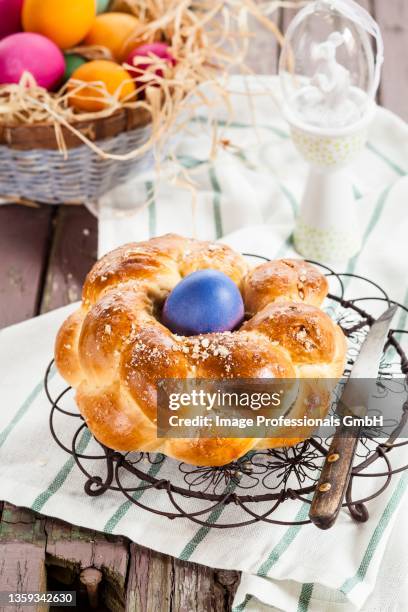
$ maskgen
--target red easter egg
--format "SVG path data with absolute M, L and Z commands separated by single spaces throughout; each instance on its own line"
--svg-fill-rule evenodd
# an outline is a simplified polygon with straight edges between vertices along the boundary
M 23 0 L 0 0 L 0 39 L 11 34 L 18 32 L 22 29 L 21 16 Z
M 142 75 L 152 64 L 148 62 L 144 63 L 135 63 L 133 58 L 140 57 L 156 57 L 165 60 L 170 66 L 174 66 L 177 62 L 170 52 L 169 47 L 166 43 L 158 42 L 141 45 L 134 49 L 129 55 L 126 61 L 130 66 L 134 66 L 133 70 L 128 69 L 128 72 L 136 79 Z M 163 77 L 163 70 L 159 68 L 155 70 L 155 74 L 160 77 Z M 143 85 L 142 81 L 136 85 Z

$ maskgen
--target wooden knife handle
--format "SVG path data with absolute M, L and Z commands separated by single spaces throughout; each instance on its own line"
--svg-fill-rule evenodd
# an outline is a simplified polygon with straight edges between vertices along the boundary
M 313 498 L 309 514 L 310 519 L 315 525 L 321 529 L 328 529 L 333 525 L 340 511 L 350 478 L 356 447 L 359 439 L 360 427 L 346 427 L 342 424 L 337 430 L 330 445 Z

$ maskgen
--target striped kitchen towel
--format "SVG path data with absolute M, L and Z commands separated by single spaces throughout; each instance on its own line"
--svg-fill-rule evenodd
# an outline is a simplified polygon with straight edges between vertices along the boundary
M 172 521 L 145 511 L 143 505 L 169 509 L 165 494 L 153 491 L 137 491 L 132 498 L 136 505 L 111 491 L 100 497 L 87 497 L 83 491 L 84 477 L 75 464 L 52 440 L 48 426 L 49 405 L 42 389 L 42 375 L 52 355 L 55 334 L 62 321 L 74 305 L 0 331 L 0 389 L 2 400 L 0 415 L 0 496 L 5 500 L 87 527 L 126 536 L 140 544 L 180 558 L 220 568 L 243 570 L 243 578 L 234 603 L 234 612 L 275 610 L 313 612 L 361 610 L 367 612 L 408 610 L 407 570 L 408 560 L 408 533 L 405 528 L 408 476 L 402 473 L 394 477 L 388 491 L 369 504 L 370 520 L 357 526 L 344 511 L 334 529 L 324 533 L 311 526 L 283 526 L 260 523 L 240 528 L 219 530 L 180 519 Z M 276 103 L 277 80 L 272 78 L 234 79 L 231 84 L 235 117 L 219 111 L 217 136 L 223 145 L 215 160 L 209 161 L 210 135 L 205 116 L 198 114 L 177 149 L 178 160 L 189 170 L 194 189 L 180 188 L 172 164 L 163 167 L 160 181 L 154 181 L 152 176 L 139 177 L 103 199 L 100 209 L 100 254 L 128 240 L 139 240 L 169 231 L 210 239 L 221 238 L 238 250 L 273 257 L 292 255 L 291 235 L 306 171 L 288 136 L 287 125 L 281 120 Z M 389 112 L 379 108 L 366 150 L 354 167 L 354 187 L 365 241 L 361 253 L 340 270 L 368 276 L 384 287 L 393 298 L 408 305 L 406 265 L 408 258 L 408 219 L 405 209 L 408 198 L 408 127 Z M 273 516 L 283 521 L 307 519 L 308 504 L 288 501 Z M 240 508 L 235 506 L 213 508 L 209 519 L 219 524 L 240 520 Z M 150 474 L 162 478 L 178 478 L 172 460 L 147 465 Z M 94 442 L 86 431 L 79 436 L 77 449 L 92 453 Z M 346 282 L 347 293 L 355 297 L 367 291 L 357 280 Z M 52 367 L 50 386 L 54 396 L 65 386 Z M 363 478 L 358 491 L 367 495 L 379 484 Z M 394 454 L 396 464 L 408 463 L 403 449 Z M 62 420 L 59 425 L 67 444 L 72 433 Z M 95 461 L 87 466 L 93 475 L 101 469 Z M 67 395 L 64 405 L 75 411 L 73 399 Z M 251 105 L 244 93 L 249 86 L 253 92 Z M 407 322 L 402 314 L 397 324 L 403 328 Z

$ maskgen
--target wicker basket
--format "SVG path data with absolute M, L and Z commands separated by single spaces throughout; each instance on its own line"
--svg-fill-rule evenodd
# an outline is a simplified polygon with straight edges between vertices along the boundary
M 153 155 L 150 151 L 128 161 L 118 161 L 101 157 L 69 130 L 62 128 L 64 138 L 68 151 L 68 158 L 64 157 L 58 149 L 54 128 L 51 124 L 28 125 L 0 127 L 0 197 L 53 204 L 93 204 L 102 195 L 117 185 L 125 181 L 133 174 L 145 169 L 153 164 Z M 123 154 L 135 149 L 147 141 L 150 135 L 150 116 L 148 111 L 121 109 L 109 117 L 90 121 L 78 122 L 73 126 L 107 153 Z

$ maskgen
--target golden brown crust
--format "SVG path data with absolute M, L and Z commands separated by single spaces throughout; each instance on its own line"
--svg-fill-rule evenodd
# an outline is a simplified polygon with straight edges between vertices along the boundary
M 251 449 L 293 444 L 310 434 L 310 429 L 298 430 L 299 438 L 288 437 L 286 429 L 276 430 L 276 437 L 265 439 L 227 438 L 157 439 L 157 382 L 165 378 L 244 379 L 293 379 L 299 388 L 295 403 L 281 406 L 292 415 L 303 414 L 308 392 L 307 378 L 336 379 L 343 373 L 346 348 L 344 336 L 339 327 L 318 307 L 327 293 L 327 280 L 312 266 L 296 259 L 266 263 L 248 272 L 245 260 L 228 246 L 167 235 L 149 241 L 125 245 L 102 258 L 89 273 L 84 285 L 82 306 L 63 324 L 57 337 L 55 349 L 56 365 L 63 377 L 77 390 L 76 399 L 80 410 L 95 437 L 105 445 L 118 450 L 162 452 L 176 459 L 198 465 L 222 465 L 240 457 Z M 167 295 L 185 275 L 205 267 L 225 272 L 241 289 L 247 312 L 253 315 L 238 331 L 204 335 L 186 338 L 175 335 L 159 322 L 161 307 Z M 327 397 L 322 404 L 321 412 L 327 411 Z M 325 392 L 326 383 L 322 383 L 322 398 Z
M 120 377 L 127 390 L 142 411 L 152 420 L 156 419 L 157 413 L 157 384 L 159 380 L 164 379 L 194 377 L 194 371 L 183 352 L 178 350 L 179 343 L 169 331 L 163 326 L 158 324 L 147 327 L 141 327 L 136 330 L 134 338 L 128 349 L 124 351 L 121 362 Z
M 239 285 L 248 269 L 242 257 L 225 245 L 188 239 L 175 235 L 170 234 L 144 242 L 127 244 L 107 254 L 98 261 L 87 276 L 83 291 L 83 300 L 85 305 L 94 303 L 107 288 L 132 281 L 134 286 L 149 286 L 154 292 L 166 294 L 176 285 L 183 276 L 200 269 L 209 268 L 221 270 Z
M 288 351 L 294 364 L 309 363 L 331 363 L 335 352 L 335 336 L 333 323 L 329 316 L 317 307 L 306 304 L 285 302 L 269 304 L 244 324 L 243 329 L 248 330 L 256 330 L 262 333 L 272 340 L 277 342 Z
M 180 271 L 183 277 L 195 271 L 203 269 L 213 269 L 221 271 L 231 278 L 238 286 L 240 286 L 247 271 L 247 265 L 243 258 L 226 245 L 216 243 L 196 241 L 189 240 L 182 257 Z
M 77 392 L 76 399 L 82 415 L 96 438 L 105 445 L 120 451 L 127 451 L 143 447 L 146 451 L 150 450 L 146 444 L 149 439 L 156 439 L 156 426 L 140 411 L 134 409 L 133 401 L 121 390 L 119 383 L 105 389 L 94 388 L 82 383 Z
M 81 329 L 86 312 L 84 309 L 80 308 L 68 317 L 60 328 L 56 338 L 54 353 L 57 368 L 67 382 L 72 386 L 76 388 L 81 381 L 83 376 L 79 360 L 78 345 Z
M 165 447 L 165 454 L 178 460 L 195 465 L 204 466 L 220 466 L 231 462 L 244 455 L 254 447 L 256 440 L 252 438 L 219 438 L 211 439 L 207 438 L 199 439 L 181 439 L 167 440 Z
M 267 305 L 276 301 L 302 302 L 311 305 L 320 306 L 327 294 L 328 290 L 327 279 L 312 265 L 301 260 L 289 259 L 283 259 L 264 263 L 256 267 L 246 275 L 243 290 L 243 295 L 247 311 L 250 315 L 258 312 Z
M 95 265 L 86 278 L 83 290 L 83 302 L 91 304 L 95 303 L 103 292 L 110 287 L 115 287 L 119 284 L 133 282 L 134 286 L 148 284 L 157 289 L 169 290 L 180 280 L 180 276 L 176 260 L 157 246 L 146 243 L 132 243 L 123 246 L 102 257 Z
M 136 319 L 142 324 L 142 317 L 147 320 L 150 316 L 153 323 L 152 308 L 152 302 L 147 295 L 134 290 L 127 284 L 114 290 L 110 290 L 103 294 L 99 300 L 90 308 L 83 322 L 78 344 L 81 365 L 87 380 L 99 384 L 105 385 L 114 380 L 119 366 L 121 353 L 128 342 L 136 325 Z

